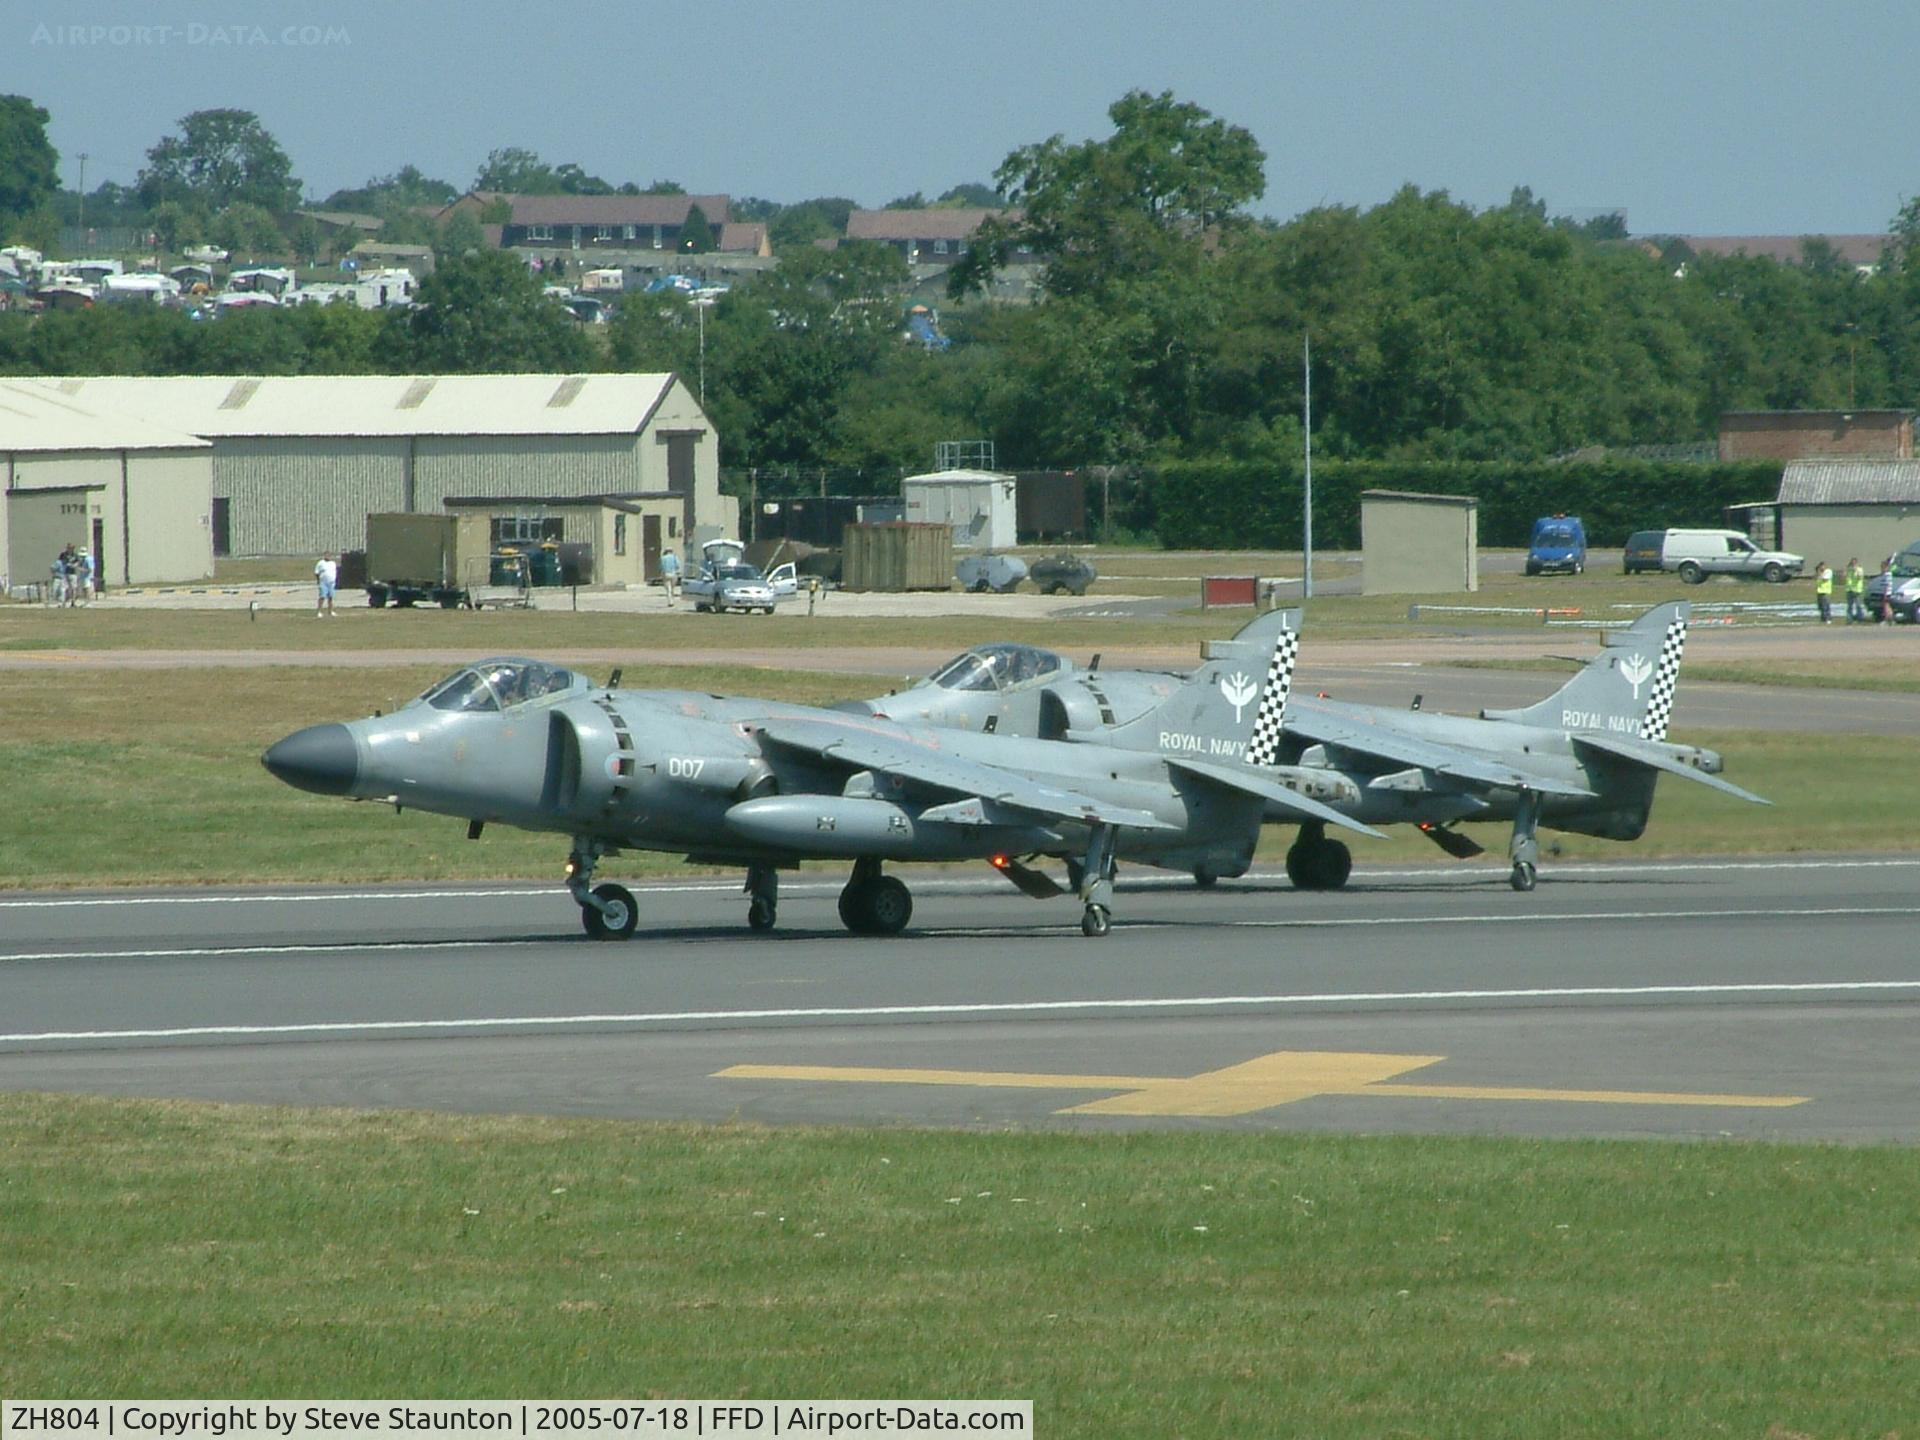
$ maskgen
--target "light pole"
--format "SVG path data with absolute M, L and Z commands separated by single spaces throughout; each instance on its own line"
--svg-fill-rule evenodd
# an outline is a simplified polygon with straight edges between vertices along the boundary
M 1312 557 L 1311 382 L 1311 364 L 1310 333 L 1303 336 L 1304 403 L 1303 407 L 1304 463 L 1303 485 L 1304 491 L 1303 522 L 1303 600 L 1313 597 Z
M 703 410 L 705 405 L 704 382 L 704 318 L 706 312 L 715 301 L 712 296 L 693 297 L 691 302 L 697 311 L 699 343 L 698 382 L 700 404 Z

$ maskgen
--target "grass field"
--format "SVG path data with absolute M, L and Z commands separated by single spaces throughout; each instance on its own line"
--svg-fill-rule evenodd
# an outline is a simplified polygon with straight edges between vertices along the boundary
M 0 1396 L 19 1397 L 1030 1397 L 1042 1437 L 1459 1437 L 1886 1436 L 1920 1435 L 1920 1150 L 1317 1136 L 1278 1133 L 990 1134 L 661 1126 L 560 1120 L 232 1108 L 0 1094 Z M 0 671 L 0 886 L 557 877 L 565 842 L 496 828 L 469 844 L 461 822 L 304 795 L 267 777 L 258 753 L 297 725 L 392 708 L 447 668 Z M 1669 780 L 1638 846 L 1543 835 L 1566 856 L 1907 847 L 1920 736 L 1687 735 L 1726 752 L 1730 777 L 1776 800 L 1766 811 Z M 765 643 L 769 628 L 751 619 L 383 612 L 328 626 L 286 616 L 38 611 L 0 608 L 0 648 L 452 649 L 473 654 L 593 647 Z M 877 689 L 872 677 L 692 665 L 651 671 L 644 683 L 824 701 Z M 958 647 L 985 638 L 973 621 L 832 620 L 816 629 L 782 623 L 780 642 Z M 1407 634 L 1406 599 L 1315 601 L 1314 625 L 1350 635 Z M 1110 645 L 1139 627 L 1092 621 L 994 629 L 1066 649 Z M 1359 861 L 1447 860 L 1425 841 L 1398 831 L 1388 843 L 1355 841 Z M 1234 611 L 1156 624 L 1156 642 L 1226 634 L 1246 617 Z M 1586 576 L 1570 593 L 1585 605 L 1614 604 L 1621 577 Z M 622 857 L 605 874 L 678 868 L 677 860 Z M 1504 826 L 1479 835 L 1503 866 Z M 1164 568 L 1141 582 L 1186 584 Z
M 1891 1149 L 1206 1134 L 1026 1135 L 656 1126 L 580 1121 L 258 1109 L 0 1096 L 1 1368 L 8 1397 L 965 1397 L 1031 1399 L 1043 1437 L 1457 1437 L 1893 1436 L 1919 1422 L 1920 1151 Z
M 7 795 L 10 823 L 0 830 L 0 885 L 17 888 L 139 884 L 547 878 L 558 874 L 565 840 L 495 827 L 473 843 L 458 820 L 303 794 L 273 780 L 257 763 L 268 744 L 304 724 L 389 710 L 439 677 L 441 666 L 372 669 L 286 667 L 165 671 L 70 670 L 57 674 L 0 670 L 0 791 Z M 1763 810 L 1675 780 L 1662 783 L 1648 835 L 1632 847 L 1578 836 L 1543 835 L 1549 858 L 1913 848 L 1920 836 L 1910 823 L 1910 796 L 1886 777 L 1920 770 L 1920 735 L 1868 736 L 1738 732 L 1685 737 L 1725 752 L 1731 778 L 1776 802 Z M 767 670 L 749 687 L 759 694 L 812 703 L 873 692 L 873 677 Z M 1447 861 L 1412 829 L 1395 826 L 1386 841 L 1354 840 L 1359 862 Z M 677 689 L 740 688 L 739 670 L 715 666 L 660 669 L 649 681 Z M 629 855 L 607 862 L 607 874 L 659 873 L 682 868 L 673 857 Z M 1260 853 L 1276 859 L 1292 841 L 1291 828 L 1268 827 Z M 1470 827 L 1496 858 L 1505 852 L 1506 826 Z

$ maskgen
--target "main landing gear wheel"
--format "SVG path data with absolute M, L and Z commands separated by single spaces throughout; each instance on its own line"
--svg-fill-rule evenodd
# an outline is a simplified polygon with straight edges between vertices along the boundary
M 1534 864 L 1525 861 L 1514 864 L 1510 876 L 1510 884 L 1512 889 L 1518 892 L 1531 892 L 1537 883 L 1537 871 Z
M 1106 907 L 1099 905 L 1089 905 L 1085 910 L 1081 926 L 1083 935 L 1092 938 L 1103 937 L 1109 933 L 1111 926 L 1110 912 Z
M 1206 890 L 1212 889 L 1217 883 L 1219 877 L 1210 870 L 1198 869 L 1193 872 L 1194 885 L 1197 889 Z
M 582 923 L 587 934 L 596 940 L 622 940 L 632 937 L 637 927 L 638 911 L 634 895 L 624 887 L 613 883 L 604 883 L 593 888 L 592 897 L 599 902 L 599 907 L 584 902 L 581 906 Z
M 912 899 L 909 889 L 897 878 L 882 875 L 850 881 L 839 898 L 839 916 L 850 932 L 861 935 L 896 936 L 906 928 L 912 913 Z
M 748 920 L 749 928 L 757 933 L 773 930 L 777 920 L 778 874 L 772 866 L 757 865 L 749 867 L 746 880 L 746 890 L 750 898 Z

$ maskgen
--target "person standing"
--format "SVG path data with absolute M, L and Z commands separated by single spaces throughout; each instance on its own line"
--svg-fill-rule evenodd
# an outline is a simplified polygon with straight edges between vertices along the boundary
M 1825 561 L 1817 562 L 1814 574 L 1815 578 L 1814 588 L 1821 624 L 1831 624 L 1831 601 L 1834 585 L 1834 578 L 1832 569 Z
M 663 552 L 660 558 L 660 573 L 665 591 L 667 603 L 670 608 L 677 604 L 680 578 L 680 561 L 676 551 L 669 549 Z
M 1848 624 L 1862 623 L 1868 620 L 1865 602 L 1866 574 L 1859 560 L 1855 557 L 1849 561 L 1845 573 L 1845 584 Z
M 337 563 L 332 553 L 321 555 L 314 569 L 317 589 L 316 619 L 335 615 L 334 602 L 338 572 Z
M 1879 578 L 1881 587 L 1879 609 L 1876 623 L 1885 624 L 1892 624 L 1892 601 L 1894 585 L 1893 571 L 1893 556 L 1883 563 Z

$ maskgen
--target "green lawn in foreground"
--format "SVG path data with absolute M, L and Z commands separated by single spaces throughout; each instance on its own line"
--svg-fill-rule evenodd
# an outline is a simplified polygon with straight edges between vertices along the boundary
M 460 821 L 300 793 L 273 780 L 257 762 L 268 744 L 304 724 L 389 709 L 438 677 L 440 667 L 303 668 L 0 672 L 0 793 L 6 796 L 9 824 L 0 827 L 0 886 L 27 887 L 287 881 L 464 880 L 553 877 L 564 859 L 565 840 L 494 827 L 470 843 Z M 1887 783 L 1889 776 L 1920 774 L 1920 735 L 1864 736 L 1702 732 L 1683 737 L 1724 751 L 1730 778 L 1776 802 L 1759 808 L 1677 780 L 1661 781 L 1648 835 L 1635 845 L 1544 833 L 1550 857 L 1618 857 L 1669 854 L 1906 849 L 1920 844 L 1911 816 L 1911 788 Z M 725 687 L 814 703 L 877 689 L 872 677 L 764 670 L 744 682 L 738 666 L 658 669 L 652 683 L 695 689 Z M 1359 862 L 1452 862 L 1408 827 L 1394 827 L 1386 841 L 1352 840 Z M 608 861 L 608 875 L 678 869 L 677 858 L 633 855 Z M 1470 827 L 1496 859 L 1505 853 L 1507 826 Z M 1269 827 L 1261 851 L 1271 859 L 1293 840 L 1291 827 Z
M 15 1095 L 0 1098 L 1 1357 L 8 1397 L 1030 1397 L 1042 1437 L 1465 1437 L 1882 1436 L 1909 1433 L 1920 1415 L 1920 1150 L 1181 1133 L 1000 1135 L 718 1127 L 232 1108 Z

